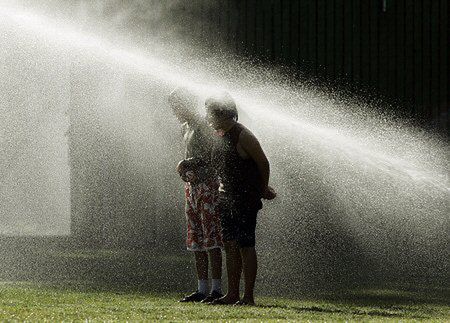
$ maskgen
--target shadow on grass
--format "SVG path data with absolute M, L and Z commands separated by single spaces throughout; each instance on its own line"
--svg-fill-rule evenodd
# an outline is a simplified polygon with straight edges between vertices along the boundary
M 108 291 L 119 293 L 156 293 L 173 295 L 191 290 L 196 283 L 193 271 L 193 256 L 181 248 L 175 249 L 144 250 L 146 249 L 124 250 L 89 249 L 74 247 L 69 238 L 0 238 L 0 281 L 26 281 L 60 289 L 91 292 Z M 410 306 L 423 306 L 426 314 L 426 306 L 448 306 L 449 290 L 445 288 L 418 287 L 410 288 L 389 285 L 383 286 L 375 286 L 349 290 L 334 290 L 309 294 L 302 291 L 277 291 L 276 295 L 284 297 L 287 302 L 263 305 L 262 308 L 277 308 L 290 311 L 374 316 L 395 318 L 404 316 L 406 311 L 411 318 L 427 318 Z M 325 306 L 299 306 L 295 300 L 305 303 L 312 301 Z M 287 305 L 291 299 L 293 305 Z
M 180 250 L 110 249 L 91 249 L 75 247 L 70 242 L 63 239 L 49 238 L 3 238 L 0 241 L 0 279 L 6 281 L 26 281 L 79 290 L 89 290 L 123 292 L 172 292 L 189 290 L 195 282 L 193 271 L 192 255 Z
M 340 314 L 345 314 L 367 316 L 390 317 L 392 318 L 397 317 L 402 317 L 405 315 L 401 313 L 389 313 L 381 309 L 379 310 L 368 310 L 366 311 L 353 309 L 344 310 L 336 308 L 330 309 L 317 306 L 300 306 L 278 305 L 262 305 L 261 308 L 267 308 L 271 309 L 271 308 L 287 310 L 294 311 L 298 313 L 310 312 L 317 313 Z M 418 316 L 409 316 L 412 318 L 426 318 L 426 316 L 422 316 L 416 315 Z
M 441 315 L 439 312 L 449 307 L 449 296 L 448 289 L 444 288 L 418 288 L 420 287 L 409 288 L 398 286 L 389 288 L 385 285 L 384 287 L 354 290 L 338 291 L 306 298 L 305 297 L 299 298 L 305 303 L 315 303 L 322 304 L 322 306 L 312 305 L 299 306 L 295 304 L 276 304 L 260 305 L 261 308 L 269 308 L 288 310 L 298 312 L 309 312 L 318 313 L 341 314 L 359 316 L 394 318 L 405 318 L 405 316 L 412 319 L 424 319 Z M 295 297 L 291 299 L 299 299 Z

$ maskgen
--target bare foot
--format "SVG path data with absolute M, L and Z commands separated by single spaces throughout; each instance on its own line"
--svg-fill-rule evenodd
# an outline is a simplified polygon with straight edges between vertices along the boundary
M 245 297 L 243 298 L 234 304 L 237 306 L 255 306 L 255 303 L 253 298 L 247 298 Z
M 222 297 L 215 300 L 208 304 L 215 305 L 230 305 L 235 304 L 238 300 L 239 302 L 239 296 L 232 296 L 226 295 Z

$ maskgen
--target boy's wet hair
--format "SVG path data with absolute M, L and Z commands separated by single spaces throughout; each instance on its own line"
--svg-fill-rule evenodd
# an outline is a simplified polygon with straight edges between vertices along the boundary
M 224 119 L 234 119 L 236 122 L 238 119 L 238 112 L 236 107 L 236 103 L 229 93 L 224 92 L 219 95 L 212 96 L 206 99 L 205 104 L 206 109 L 208 114 L 215 118 Z
M 177 104 L 182 106 L 186 109 L 190 110 L 194 110 L 197 106 L 198 102 L 198 100 L 197 96 L 186 88 L 184 87 L 177 87 L 169 94 L 169 98 L 168 99 L 169 103 Z

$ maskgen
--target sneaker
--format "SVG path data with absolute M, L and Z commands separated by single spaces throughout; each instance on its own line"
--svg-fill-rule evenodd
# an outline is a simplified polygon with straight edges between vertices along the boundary
M 213 301 L 222 297 L 223 297 L 223 294 L 219 292 L 214 290 L 206 297 L 200 302 L 205 303 L 209 303 Z
M 178 302 L 200 302 L 206 298 L 207 297 L 205 294 L 201 293 L 198 291 L 197 291 L 193 293 L 187 296 L 186 296 Z

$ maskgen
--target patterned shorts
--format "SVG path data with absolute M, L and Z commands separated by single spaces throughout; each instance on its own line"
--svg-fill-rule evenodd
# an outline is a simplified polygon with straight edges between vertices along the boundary
M 211 182 L 194 184 L 186 183 L 185 187 L 186 207 L 187 231 L 187 236 L 186 245 L 188 250 L 193 251 L 205 251 L 211 249 L 223 247 L 222 236 L 220 222 L 220 215 L 218 211 L 218 183 L 212 180 Z

